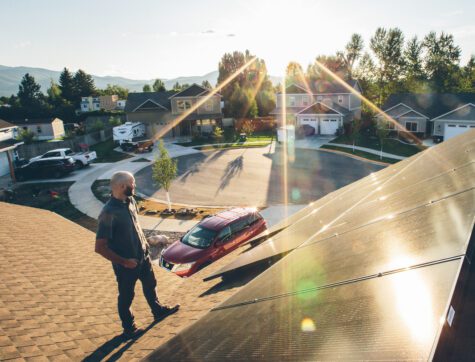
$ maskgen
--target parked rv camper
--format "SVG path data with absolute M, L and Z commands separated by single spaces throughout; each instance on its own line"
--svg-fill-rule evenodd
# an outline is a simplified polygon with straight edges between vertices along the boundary
M 146 132 L 145 126 L 143 123 L 137 122 L 131 123 L 133 122 L 127 122 L 124 124 L 113 128 L 113 140 L 121 144 L 124 142 L 132 142 L 134 138 L 144 137 Z

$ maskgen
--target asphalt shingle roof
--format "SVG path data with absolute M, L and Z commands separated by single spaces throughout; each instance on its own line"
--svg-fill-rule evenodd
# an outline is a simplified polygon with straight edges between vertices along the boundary
M 37 118 L 19 119 L 9 121 L 15 125 L 37 124 L 49 124 L 58 119 L 62 122 L 62 120 L 56 117 L 50 117 L 46 118 Z
M 0 119 L 0 129 L 11 128 L 11 127 L 15 127 L 15 125 L 6 121 L 2 119 Z
M 125 112 L 131 112 L 139 106 L 148 100 L 149 100 L 160 105 L 168 110 L 171 110 L 171 104 L 169 99 L 172 95 L 176 94 L 176 91 L 164 91 L 160 92 L 147 92 L 129 93 L 127 99 L 125 108 Z
M 286 93 L 291 94 L 307 93 L 305 90 L 309 88 L 312 94 L 320 94 L 343 93 L 350 93 L 349 90 L 339 83 L 325 80 L 316 80 L 314 81 L 310 81 L 307 85 L 301 84 L 297 84 L 291 85 L 286 88 Z M 350 80 L 346 82 L 350 87 L 355 88 L 357 81 L 355 80 Z M 280 92 L 276 94 L 281 94 Z
M 443 94 L 428 93 L 422 94 L 403 93 L 401 94 L 391 94 L 381 108 L 384 111 L 401 103 L 402 103 L 414 109 L 414 110 L 427 116 L 431 119 L 437 117 L 453 110 L 463 105 L 470 103 L 475 104 L 475 93 Z
M 200 86 L 196 84 L 194 84 L 189 87 L 173 95 L 172 97 L 194 97 L 200 95 L 205 95 L 211 92 L 210 91 L 210 90 L 204 87 Z
M 94 252 L 94 233 L 49 211 L 0 202 L 0 279 L 0 360 L 16 359 L 55 360 L 82 360 L 87 357 L 94 361 L 106 359 L 139 360 L 183 329 L 193 323 L 209 310 L 233 294 L 243 282 L 224 285 L 218 281 L 202 282 L 203 277 L 225 265 L 242 252 L 244 247 L 238 249 L 189 278 L 182 279 L 161 268 L 154 268 L 158 284 L 157 290 L 161 303 L 181 303 L 181 311 L 157 324 L 151 325 L 152 317 L 142 292 L 140 283 L 137 283 L 136 295 L 133 306 L 137 322 L 150 330 L 132 343 L 123 342 L 118 336 L 122 333 L 117 310 L 117 287 L 111 264 Z

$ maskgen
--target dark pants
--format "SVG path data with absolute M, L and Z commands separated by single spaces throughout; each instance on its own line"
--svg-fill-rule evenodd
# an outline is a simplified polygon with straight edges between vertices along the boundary
M 119 295 L 118 298 L 118 310 L 122 323 L 123 329 L 130 329 L 134 324 L 134 316 L 130 308 L 135 295 L 134 291 L 137 280 L 141 281 L 144 295 L 151 309 L 153 315 L 155 316 L 159 314 L 161 307 L 156 292 L 156 287 L 157 283 L 150 259 L 150 257 L 146 257 L 143 261 L 139 263 L 137 267 L 133 269 L 129 269 L 118 265 L 113 265 L 114 270 L 118 284 Z

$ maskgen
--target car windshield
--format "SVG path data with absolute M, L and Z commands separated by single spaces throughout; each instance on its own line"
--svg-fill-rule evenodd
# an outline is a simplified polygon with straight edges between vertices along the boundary
M 218 232 L 203 227 L 199 225 L 197 225 L 189 231 L 181 240 L 185 244 L 194 247 L 202 249 L 209 247 L 216 236 Z
M 66 156 L 71 154 L 74 152 L 71 150 L 66 150 L 65 153 Z

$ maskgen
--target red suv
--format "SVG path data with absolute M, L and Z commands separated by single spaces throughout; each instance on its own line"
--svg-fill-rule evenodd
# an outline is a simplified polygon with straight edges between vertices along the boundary
M 190 276 L 202 267 L 209 264 L 227 254 L 246 241 L 267 229 L 266 222 L 255 208 L 235 208 L 217 214 L 203 220 L 186 233 L 181 239 L 176 241 L 162 252 L 160 259 L 160 266 L 176 274 L 181 277 L 186 277 Z

